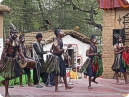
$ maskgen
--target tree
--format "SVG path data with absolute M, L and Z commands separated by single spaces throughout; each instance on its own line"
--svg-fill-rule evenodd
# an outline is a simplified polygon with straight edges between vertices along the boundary
M 75 26 L 79 26 L 79 32 L 89 36 L 92 34 L 96 34 L 100 35 L 102 31 L 98 30 L 94 30 L 95 27 L 101 28 L 101 10 L 100 12 L 96 12 L 98 11 L 98 4 L 94 1 L 96 0 L 4 0 L 2 3 L 12 8 L 13 12 L 9 14 L 5 14 L 4 22 L 4 26 L 6 30 L 10 21 L 11 22 L 20 30 L 18 31 L 24 32 L 41 31 L 50 29 L 53 30 L 54 28 L 69 29 L 74 29 L 75 31 Z M 49 24 L 48 24 L 44 21 L 47 20 L 51 23 Z

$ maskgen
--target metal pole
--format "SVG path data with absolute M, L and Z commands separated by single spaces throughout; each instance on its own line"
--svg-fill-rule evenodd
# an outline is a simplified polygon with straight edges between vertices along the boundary
M 48 75 L 48 84 L 45 86 L 49 87 L 53 87 L 52 86 L 50 83 L 50 72 Z
M 72 82 L 70 77 L 69 76 L 69 81 L 68 85 L 74 85 Z M 73 68 L 69 68 L 69 73 L 72 69 Z

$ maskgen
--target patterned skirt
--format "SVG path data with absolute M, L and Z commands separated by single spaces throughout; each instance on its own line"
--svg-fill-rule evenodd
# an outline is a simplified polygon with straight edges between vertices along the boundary
M 1 68 L 0 72 L 0 76 L 1 76 L 6 79 L 10 79 L 15 78 L 20 76 L 21 73 L 22 75 L 22 69 L 20 67 L 18 62 L 16 58 L 12 58 L 5 56 L 4 58 L 2 70 Z
M 42 66 L 43 66 L 43 71 L 50 74 L 50 73 L 55 72 L 56 74 L 60 73 L 59 59 L 58 56 L 52 55 L 46 60 L 48 61 L 44 62 Z
M 97 77 L 97 73 L 93 71 L 92 64 L 93 58 L 91 58 L 89 64 L 87 68 L 87 74 L 86 75 L 90 77 Z
M 122 58 L 121 54 L 119 54 L 115 56 L 115 58 L 114 62 L 112 66 L 112 70 L 116 72 L 125 72 L 126 70 L 126 68 L 124 68 L 122 62 Z

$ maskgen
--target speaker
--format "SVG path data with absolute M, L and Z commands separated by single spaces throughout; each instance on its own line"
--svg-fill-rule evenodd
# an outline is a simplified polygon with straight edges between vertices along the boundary
M 125 46 L 125 29 L 113 29 L 113 47 L 117 42 L 117 37 L 119 34 L 122 38 L 122 42 Z

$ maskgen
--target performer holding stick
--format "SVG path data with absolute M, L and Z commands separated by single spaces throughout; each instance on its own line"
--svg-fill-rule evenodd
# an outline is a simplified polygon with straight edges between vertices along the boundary
M 26 60 L 20 48 L 20 46 L 19 42 L 16 38 L 18 37 L 18 32 L 11 23 L 12 28 L 11 26 L 9 33 L 10 31 L 9 35 L 11 36 L 9 38 L 5 40 L 5 46 L 3 50 L 0 62 L 0 75 L 4 77 L 6 79 L 0 82 L 1 83 L 5 86 L 5 97 L 10 97 L 8 89 L 9 84 L 9 80 L 13 79 L 14 78 L 19 77 L 21 73 L 21 69 L 17 60 L 17 56 L 18 57 L 16 53 L 18 52 L 21 57 L 22 57 L 25 62 L 26 62 Z

